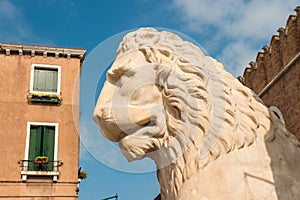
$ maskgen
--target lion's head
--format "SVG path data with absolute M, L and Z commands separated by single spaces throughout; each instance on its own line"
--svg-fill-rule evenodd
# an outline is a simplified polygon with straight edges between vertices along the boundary
M 204 160 L 203 165 L 207 164 L 209 160 L 217 158 L 221 152 L 227 152 L 253 143 L 256 131 L 263 126 L 269 126 L 259 124 L 257 119 L 261 113 L 266 116 L 268 112 L 250 90 L 245 87 L 224 70 L 221 64 L 209 57 L 204 55 L 198 47 L 169 32 L 160 32 L 151 28 L 144 28 L 130 33 L 125 36 L 118 49 L 115 61 L 107 73 L 107 80 L 100 94 L 94 113 L 94 119 L 101 129 L 102 134 L 109 140 L 118 142 L 123 153 L 129 161 L 142 158 L 146 156 L 155 160 L 159 167 L 164 167 L 179 158 L 191 146 L 198 151 L 200 160 Z M 260 111 L 254 110 L 258 106 Z

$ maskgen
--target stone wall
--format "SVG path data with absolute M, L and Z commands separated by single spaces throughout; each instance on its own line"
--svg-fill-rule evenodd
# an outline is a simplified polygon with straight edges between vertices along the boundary
M 271 40 L 269 46 L 264 46 L 262 52 L 258 52 L 255 62 L 249 62 L 250 66 L 245 69 L 243 77 L 241 79 L 243 83 L 257 93 L 263 100 L 267 106 L 273 105 L 279 108 L 282 113 L 288 130 L 294 134 L 300 141 L 300 125 L 299 121 L 300 115 L 300 5 L 295 10 L 297 15 L 289 15 L 285 28 L 278 28 L 278 35 L 274 35 Z

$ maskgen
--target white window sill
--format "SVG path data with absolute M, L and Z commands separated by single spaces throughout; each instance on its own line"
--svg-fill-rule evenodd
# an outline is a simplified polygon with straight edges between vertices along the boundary
M 26 181 L 27 179 L 28 174 L 30 176 L 53 176 L 53 181 L 56 182 L 59 175 L 59 172 L 57 171 L 21 171 L 22 179 L 22 181 Z

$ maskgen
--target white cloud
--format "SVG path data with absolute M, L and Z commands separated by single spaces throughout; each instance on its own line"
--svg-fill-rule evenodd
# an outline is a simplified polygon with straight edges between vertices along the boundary
M 248 64 L 250 61 L 254 59 L 253 56 L 257 49 L 256 49 L 250 45 L 245 42 L 241 41 L 236 41 L 238 42 L 227 44 L 222 50 L 221 54 L 219 56 L 218 54 L 218 59 L 222 62 L 224 66 L 230 67 L 228 70 L 236 77 L 243 74 L 244 68 L 244 66 Z
M 246 67 L 250 61 L 255 59 L 257 53 L 263 45 L 268 45 L 273 34 L 276 34 L 276 30 L 280 27 L 284 27 L 287 19 L 290 14 L 294 14 L 293 9 L 300 3 L 296 0 L 251 0 L 247 1 L 243 0 L 217 0 L 213 1 L 207 0 L 173 0 L 172 8 L 181 14 L 185 27 L 190 31 L 199 35 L 200 38 L 203 37 L 210 41 L 204 41 L 206 49 L 221 61 L 229 71 L 236 75 L 241 74 L 242 70 L 237 68 Z
M 13 18 L 16 12 L 16 8 L 12 4 L 11 2 L 3 0 L 3 1 L 0 2 L 0 10 L 2 18 L 4 16 L 5 16 L 9 18 Z
M 19 41 L 20 40 L 28 33 L 28 29 L 22 20 L 23 19 L 22 14 L 10 1 L 2 0 L 4 1 L 0 1 L 0 14 L 1 12 L 0 19 L 0 40 L 6 42 L 11 42 L 15 40 Z
M 52 43 L 47 41 L 42 41 L 38 36 L 34 34 L 31 27 L 29 23 L 26 22 L 22 9 L 21 9 L 14 5 L 11 1 L 5 0 L 1 0 L 0 3 L 0 42 L 15 43 L 48 43 L 46 44 Z

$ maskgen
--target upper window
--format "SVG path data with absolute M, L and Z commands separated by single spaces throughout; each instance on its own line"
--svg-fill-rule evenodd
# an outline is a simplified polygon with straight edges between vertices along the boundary
M 50 92 L 57 93 L 58 72 L 58 69 L 51 69 L 35 67 L 34 70 L 33 90 L 33 91 L 46 92 Z
M 52 94 L 60 95 L 60 86 L 61 70 L 60 66 L 52 65 L 36 64 L 32 64 L 31 69 L 30 89 L 30 93 Z

